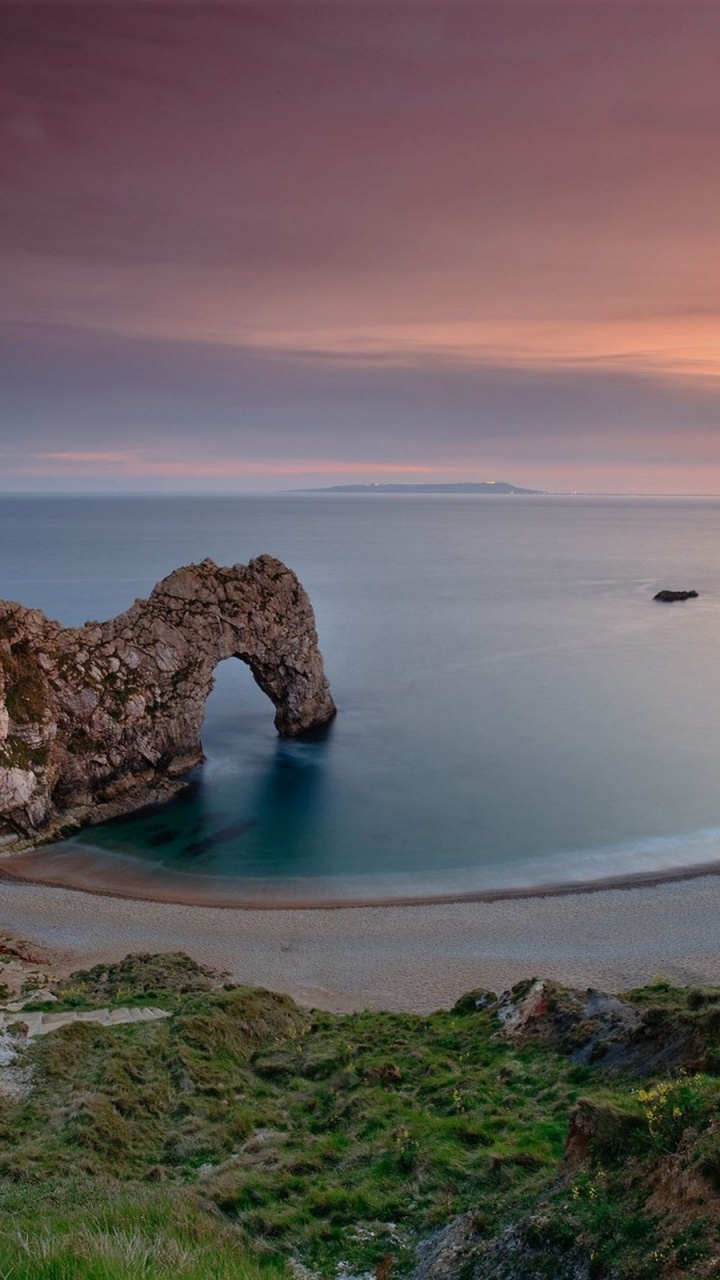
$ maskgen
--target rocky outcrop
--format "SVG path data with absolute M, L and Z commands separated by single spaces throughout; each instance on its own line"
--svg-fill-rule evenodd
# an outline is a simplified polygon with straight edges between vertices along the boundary
M 681 1070 L 693 1072 L 715 1069 L 713 1048 L 720 1019 L 720 988 L 690 988 L 686 1000 L 658 987 L 658 999 L 639 1003 L 594 989 L 574 990 L 545 979 L 522 982 L 490 1004 L 476 1005 L 496 1013 L 503 1035 L 522 1044 L 539 1043 L 554 1047 L 578 1065 L 600 1066 L 638 1075 Z
M 453 1009 L 458 1015 L 483 1018 L 485 1026 L 497 1024 L 494 1039 L 510 1039 L 523 1050 L 543 1045 L 595 1070 L 600 1088 L 593 1097 L 577 1099 L 570 1112 L 563 1158 L 528 1212 L 504 1225 L 487 1211 L 487 1188 L 505 1178 L 510 1208 L 513 1152 L 491 1155 L 488 1172 L 479 1183 L 478 1207 L 459 1216 L 419 1244 L 410 1280 L 601 1280 L 619 1280 L 640 1273 L 638 1248 L 645 1247 L 650 1260 L 641 1273 L 676 1280 L 681 1276 L 718 1274 L 710 1268 L 691 1270 L 681 1250 L 685 1235 L 714 1242 L 719 1213 L 720 1161 L 713 1076 L 717 1075 L 720 1020 L 720 987 L 674 988 L 662 980 L 619 997 L 595 990 L 576 990 L 534 978 L 497 997 L 483 990 L 467 994 Z M 661 1080 L 646 1091 L 628 1087 L 627 1074 L 647 1077 L 661 1071 Z M 716 1261 L 718 1248 L 708 1248 L 706 1256 Z
M 569 1057 L 574 1064 L 621 1070 L 627 1074 L 647 1075 L 656 1072 L 680 1071 L 718 1073 L 716 1044 L 720 1022 L 720 987 L 672 988 L 659 979 L 659 985 L 619 997 L 596 989 L 576 990 L 546 979 L 525 980 L 499 996 L 480 988 L 465 995 L 453 1006 L 453 1012 L 462 1015 L 488 1011 L 498 1023 L 497 1037 L 514 1041 L 519 1045 L 543 1044 Z
M 20 604 L 0 601 L 0 841 L 5 849 L 20 848 L 165 798 L 184 785 L 180 777 L 203 759 L 200 732 L 216 665 L 232 655 L 244 661 L 276 708 L 275 725 L 282 736 L 295 736 L 327 722 L 335 713 L 318 646 L 312 605 L 293 572 L 273 557 L 261 556 L 245 566 L 218 567 L 211 561 L 178 569 L 156 586 L 148 600 L 137 600 L 127 612 L 107 622 L 69 629 Z
M 505 1035 L 522 1043 L 538 1042 L 551 1045 L 579 1065 L 601 1063 L 605 1066 L 622 1063 L 624 1067 L 632 1056 L 635 1035 L 642 1022 L 641 1012 L 616 996 L 593 989 L 582 991 L 566 988 L 552 981 L 539 979 L 521 983 L 499 998 L 495 1010 Z
M 488 1238 L 486 1216 L 480 1211 L 472 1211 L 458 1217 L 417 1248 L 417 1263 L 408 1280 L 550 1280 L 592 1280 L 601 1275 L 607 1280 L 621 1280 L 621 1275 L 598 1271 L 588 1250 L 577 1244 L 559 1249 L 548 1246 L 543 1237 L 550 1223 L 541 1213 L 530 1215 Z

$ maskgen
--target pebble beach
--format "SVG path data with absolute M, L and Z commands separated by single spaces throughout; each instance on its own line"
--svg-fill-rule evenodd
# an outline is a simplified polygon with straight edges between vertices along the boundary
M 132 952 L 184 951 L 196 960 L 227 972 L 235 980 L 287 993 L 302 1004 L 342 1013 L 366 1007 L 422 1013 L 449 1006 L 467 990 L 483 987 L 498 991 L 535 974 L 571 985 L 617 991 L 649 982 L 660 976 L 682 985 L 720 982 L 720 875 L 712 874 L 648 885 L 489 901 L 302 909 L 229 909 L 126 899 L 12 880 L 0 884 L 0 930 L 32 944 L 60 976 L 99 963 L 112 963 Z

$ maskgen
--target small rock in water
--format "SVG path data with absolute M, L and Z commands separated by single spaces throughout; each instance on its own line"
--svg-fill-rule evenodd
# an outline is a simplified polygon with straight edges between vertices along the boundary
M 663 589 L 654 596 L 654 600 L 664 602 L 684 601 L 684 600 L 698 597 L 698 592 L 694 590 L 671 590 Z

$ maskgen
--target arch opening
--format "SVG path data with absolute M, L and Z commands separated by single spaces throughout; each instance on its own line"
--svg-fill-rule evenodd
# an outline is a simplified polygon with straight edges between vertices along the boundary
M 202 760 L 201 732 L 217 663 L 232 656 L 249 666 L 256 683 L 275 705 L 274 725 L 282 737 L 295 737 L 329 721 L 336 713 L 322 665 L 311 604 L 293 572 L 274 558 L 262 555 L 248 564 L 222 568 L 209 560 L 177 570 L 157 585 L 149 597 L 110 621 L 68 630 L 36 611 L 0 601 L 0 819 L 22 834 L 21 843 L 117 816 L 176 793 L 188 771 Z M 32 703 L 12 697 L 17 680 L 14 654 L 24 644 L 44 670 L 42 688 Z

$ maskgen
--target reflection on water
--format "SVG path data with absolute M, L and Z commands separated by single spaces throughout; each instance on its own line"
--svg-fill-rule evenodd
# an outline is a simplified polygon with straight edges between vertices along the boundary
M 233 763 L 232 756 L 195 770 L 185 790 L 172 802 L 106 823 L 81 834 L 73 843 L 104 850 L 148 857 L 154 864 L 190 874 L 248 878 L 289 878 L 320 873 L 323 861 L 312 853 L 319 847 L 326 780 L 326 763 L 331 744 L 332 725 L 304 739 L 276 740 L 269 758 L 253 770 L 250 786 L 242 771 L 242 761 Z
M 254 807 L 267 851 L 282 868 L 283 873 L 293 875 L 312 873 L 313 863 L 320 865 L 312 850 L 318 846 L 320 833 L 317 819 L 322 814 L 326 776 L 325 762 L 330 746 L 331 727 L 323 739 L 318 735 L 313 742 L 302 743 L 298 742 L 278 744 L 273 764 L 262 779 L 257 789 Z

